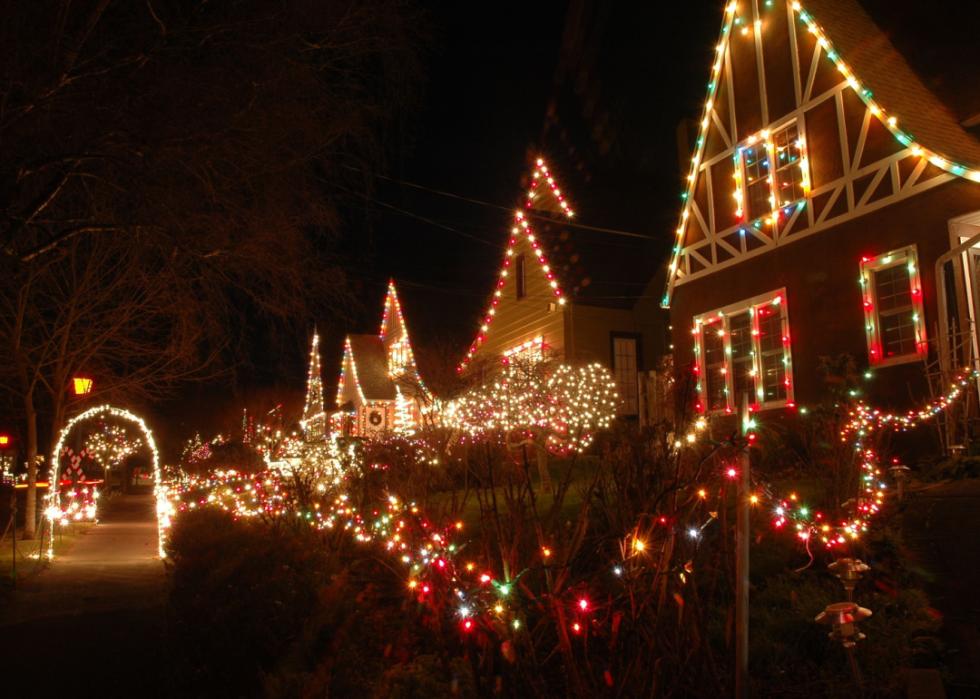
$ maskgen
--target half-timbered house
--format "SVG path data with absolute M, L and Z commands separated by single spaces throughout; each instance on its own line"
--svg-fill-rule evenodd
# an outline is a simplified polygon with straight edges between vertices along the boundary
M 670 308 L 676 364 L 692 371 L 698 409 L 711 414 L 736 412 L 745 394 L 756 410 L 792 407 L 820 399 L 824 392 L 818 367 L 821 357 L 850 354 L 872 378 L 867 389 L 878 402 L 897 405 L 928 395 L 930 375 L 935 386 L 976 355 L 977 263 L 980 246 L 980 140 L 969 129 L 977 124 L 937 95 L 856 0 L 737 0 L 726 5 L 686 184 L 663 304 Z

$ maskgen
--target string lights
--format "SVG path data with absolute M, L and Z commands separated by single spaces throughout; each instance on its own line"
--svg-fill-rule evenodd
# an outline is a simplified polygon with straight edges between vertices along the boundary
M 543 435 L 548 449 L 556 453 L 580 452 L 590 445 L 597 431 L 608 428 L 615 416 L 617 397 L 615 383 L 608 369 L 597 363 L 579 367 L 545 362 L 526 362 L 514 361 L 508 363 L 488 382 L 467 392 L 449 404 L 446 414 L 447 423 L 474 436 L 496 433 L 532 437 Z
M 477 335 L 457 369 L 460 373 L 464 370 L 486 338 L 497 311 L 509 275 L 512 262 L 517 252 L 518 236 L 522 236 L 530 245 L 547 280 L 552 293 L 558 305 L 563 307 L 566 303 L 566 298 L 531 226 L 524 210 L 516 210 L 514 220 L 503 264 L 489 307 L 483 319 Z M 545 189 L 554 199 L 567 219 L 571 219 L 574 214 L 552 174 L 542 158 L 537 158 L 533 172 L 531 186 L 526 196 L 524 209 L 529 210 L 533 208 L 535 199 L 541 195 L 540 189 Z
M 157 504 L 158 518 L 158 554 L 164 558 L 163 544 L 165 533 L 163 524 L 164 520 L 159 515 L 161 509 L 166 510 L 167 488 L 162 483 L 159 454 L 153 435 L 146 423 L 142 418 L 127 410 L 106 404 L 94 407 L 84 411 L 67 422 L 60 432 L 52 453 L 49 469 L 49 480 L 52 485 L 47 497 L 47 506 L 45 512 L 52 526 L 47 555 L 50 560 L 54 556 L 54 526 L 63 520 L 63 506 L 60 489 L 60 455 L 70 432 L 78 423 L 95 418 L 114 418 L 129 422 L 137 426 L 142 433 L 143 439 L 152 456 L 154 479 L 154 492 Z
M 968 166 L 924 146 L 900 126 L 898 116 L 889 113 L 876 99 L 870 87 L 862 82 L 834 45 L 816 19 L 799 0 L 793 0 L 790 5 L 795 15 L 816 41 L 825 57 L 831 61 L 848 86 L 862 101 L 868 110 L 911 154 L 952 175 L 980 183 L 980 169 Z M 704 157 L 707 135 L 719 89 L 721 75 L 734 26 L 742 21 L 737 16 L 738 3 L 733 1 L 726 5 L 719 39 L 715 48 L 715 59 L 711 68 L 706 97 L 699 122 L 699 131 L 690 168 L 686 177 L 686 187 L 681 196 L 683 202 L 670 258 L 665 292 L 661 304 L 669 308 L 679 269 L 679 263 L 700 167 Z M 768 153 L 771 185 L 773 189 L 771 212 L 764 220 L 772 225 L 777 220 L 781 203 L 770 173 L 776 166 L 778 156 L 769 132 L 764 131 L 750 138 L 750 145 L 761 142 Z M 747 206 L 742 157 L 745 146 L 735 149 L 736 207 L 738 220 L 745 220 Z M 809 193 L 809 159 L 804 138 L 801 133 L 797 143 L 804 196 L 796 205 L 803 206 Z M 760 23 L 754 26 L 757 32 L 763 30 Z M 746 25 L 742 31 L 746 34 L 749 30 Z
M 308 441 L 318 440 L 324 436 L 326 428 L 326 417 L 324 406 L 319 339 L 318 331 L 314 330 L 311 345 L 306 397 L 302 416 L 300 424 Z

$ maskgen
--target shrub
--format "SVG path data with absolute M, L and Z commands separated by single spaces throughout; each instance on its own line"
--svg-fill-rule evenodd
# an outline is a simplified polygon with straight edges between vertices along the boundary
M 172 582 L 169 599 L 172 652 L 181 680 L 180 694 L 242 696 L 255 695 L 261 671 L 268 669 L 303 630 L 304 621 L 316 605 L 317 591 L 323 577 L 323 556 L 312 532 L 281 531 L 253 522 L 235 521 L 230 515 L 213 509 L 192 510 L 176 518 L 167 547 L 172 569 Z

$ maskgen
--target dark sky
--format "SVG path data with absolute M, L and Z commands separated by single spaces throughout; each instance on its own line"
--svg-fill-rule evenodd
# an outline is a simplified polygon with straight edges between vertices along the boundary
M 644 252 L 651 277 L 661 262 L 672 229 L 680 186 L 675 133 L 679 120 L 697 114 L 721 14 L 721 4 L 712 0 L 684 3 L 586 2 L 429 3 L 434 42 L 427 59 L 427 86 L 414 127 L 389 165 L 390 178 L 507 207 L 517 204 L 530 153 L 541 153 L 560 177 L 582 223 L 640 233 L 654 239 Z M 369 279 L 360 295 L 366 307 L 356 331 L 376 331 L 386 277 L 395 277 L 416 345 L 437 344 L 460 355 L 470 342 L 497 275 L 510 224 L 510 211 L 456 200 L 404 184 L 381 180 L 370 209 L 377 217 L 371 233 L 373 256 L 364 270 L 353 270 Z M 561 168 L 568 162 L 552 138 L 542 139 L 546 111 L 550 103 L 558 103 L 562 121 L 571 124 L 569 141 L 589 161 L 589 192 L 575 191 L 582 183 Z M 562 57 L 562 39 L 568 22 L 590 39 Z M 597 235 L 595 241 L 610 256 L 623 254 L 624 237 Z M 593 141 L 597 123 L 603 125 L 612 148 L 602 153 Z M 585 99 L 592 99 L 591 120 L 581 118 Z
M 320 322 L 327 402 L 332 401 L 345 332 L 377 332 L 387 278 L 396 280 L 417 354 L 454 366 L 472 338 L 499 271 L 514 206 L 518 203 L 531 154 L 543 154 L 564 184 L 580 223 L 644 234 L 652 239 L 637 252 L 635 239 L 590 233 L 597 250 L 612 262 L 625 257 L 643 259 L 633 292 L 642 295 L 642 284 L 662 266 L 674 225 L 681 179 L 677 161 L 676 129 L 680 120 L 697 114 L 705 93 L 705 81 L 721 21 L 722 3 L 712 0 L 677 3 L 642 3 L 619 0 L 474 3 L 447 0 L 425 3 L 431 40 L 424 57 L 424 86 L 417 105 L 407 106 L 402 128 L 387 137 L 388 160 L 369 200 L 354 200 L 349 215 L 354 224 L 342 234 L 358 302 L 347 327 Z M 300 410 L 306 375 L 307 337 L 273 345 L 293 347 L 275 358 L 258 357 L 256 374 L 241 374 L 229 401 L 264 405 L 278 395 Z M 565 144 L 543 134 L 549 104 L 558 105 L 562 125 L 568 125 Z M 588 183 L 569 172 L 568 148 L 574 148 L 588 164 Z M 179 431 L 205 417 L 207 400 L 194 412 L 182 401 Z M 434 194 L 429 188 L 506 207 L 485 206 Z M 581 41 L 561 47 L 568 22 Z M 228 393 L 208 390 L 208 399 Z

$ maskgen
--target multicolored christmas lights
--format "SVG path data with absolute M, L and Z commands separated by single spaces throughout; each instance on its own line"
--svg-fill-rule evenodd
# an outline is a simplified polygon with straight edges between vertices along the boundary
M 861 81 L 833 44 L 816 19 L 799 0 L 793 0 L 789 5 L 799 20 L 814 37 L 824 55 L 832 62 L 847 84 L 864 103 L 871 114 L 880 121 L 900 144 L 909 149 L 913 156 L 925 159 L 934 166 L 952 175 L 980 183 L 980 168 L 966 165 L 923 146 L 911 134 L 900 127 L 898 116 L 889 113 L 874 97 L 873 91 Z M 737 15 L 738 3 L 733 1 L 725 6 L 721 32 L 716 48 L 716 57 L 711 69 L 707 95 L 701 117 L 698 135 L 685 190 L 682 196 L 683 203 L 668 269 L 666 289 L 661 303 L 664 308 L 669 307 L 679 268 L 679 263 L 699 170 L 703 158 L 708 129 L 733 28 L 740 19 Z M 736 204 L 740 219 L 744 217 L 746 209 L 741 169 L 736 161 Z M 803 188 L 809 190 L 809 158 L 806 153 L 806 145 L 801 133 L 800 144 L 800 167 L 805 176 Z M 770 169 L 776 166 L 770 149 Z M 761 24 L 755 26 L 756 31 L 762 31 Z M 759 135 L 765 139 L 769 135 L 764 132 Z M 734 159 L 739 160 L 738 148 Z M 779 211 L 775 205 L 773 211 Z

